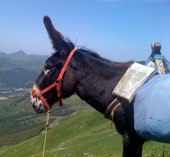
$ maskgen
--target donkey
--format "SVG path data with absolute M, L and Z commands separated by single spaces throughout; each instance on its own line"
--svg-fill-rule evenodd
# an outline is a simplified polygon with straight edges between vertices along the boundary
M 143 143 L 147 140 L 137 135 L 134 129 L 134 120 L 133 101 L 130 103 L 124 100 L 119 98 L 115 99 L 117 96 L 112 95 L 112 91 L 122 76 L 133 61 L 122 63 L 116 62 L 112 62 L 101 57 L 96 53 L 86 49 L 82 48 L 75 50 L 75 45 L 71 41 L 67 39 L 58 31 L 54 27 L 49 17 L 45 16 L 44 19 L 44 23 L 52 43 L 55 52 L 52 56 L 48 58 L 41 73 L 35 81 L 30 97 L 32 105 L 34 109 L 37 113 L 43 113 L 53 106 L 52 105 L 58 101 L 59 101 L 62 106 L 62 99 L 66 98 L 76 93 L 79 97 L 105 116 L 107 118 L 112 120 L 115 124 L 117 131 L 122 135 L 123 139 L 123 157 L 142 157 L 142 149 Z M 122 105 L 117 107 L 117 105 L 120 101 Z M 110 103 L 114 100 L 114 103 Z

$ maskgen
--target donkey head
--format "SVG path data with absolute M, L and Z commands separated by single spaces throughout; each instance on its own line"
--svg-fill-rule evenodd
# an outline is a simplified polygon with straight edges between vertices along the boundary
M 56 82 L 60 72 L 65 63 L 67 58 L 70 53 L 71 50 L 74 49 L 74 45 L 70 42 L 65 39 L 61 33 L 56 30 L 55 29 L 49 17 L 45 16 L 44 19 L 44 23 L 50 38 L 52 42 L 53 47 L 55 51 L 55 53 L 49 58 L 47 60 L 41 73 L 36 80 L 31 93 L 31 97 L 30 97 L 32 105 L 34 109 L 37 113 L 43 113 L 47 111 L 47 108 L 44 102 L 41 97 L 42 97 L 42 93 L 41 92 L 52 84 Z M 73 73 L 73 71 L 69 66 L 63 77 L 63 81 L 60 83 L 61 95 L 62 98 L 66 98 L 74 93 L 75 81 Z M 52 105 L 58 101 L 57 92 L 56 86 L 55 86 L 43 94 L 43 98 L 49 105 L 51 109 Z M 72 65 L 73 67 L 73 63 L 69 63 L 70 67 Z

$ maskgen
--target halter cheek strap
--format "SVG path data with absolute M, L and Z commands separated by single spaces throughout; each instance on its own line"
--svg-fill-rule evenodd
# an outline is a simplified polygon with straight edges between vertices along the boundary
M 40 92 L 40 94 L 38 94 L 39 92 L 33 88 L 32 87 L 31 92 L 33 96 L 33 98 L 36 96 L 38 96 L 42 101 L 47 108 L 50 109 L 56 102 L 54 104 L 50 105 L 48 104 L 46 100 L 43 96 L 43 94 L 47 92 L 53 88 L 56 87 L 57 95 L 60 106 L 62 106 L 61 90 L 60 87 L 61 83 L 63 80 L 63 76 L 65 72 L 72 57 L 76 50 L 77 49 L 73 49 L 70 53 L 60 73 L 57 79 L 58 80 Z

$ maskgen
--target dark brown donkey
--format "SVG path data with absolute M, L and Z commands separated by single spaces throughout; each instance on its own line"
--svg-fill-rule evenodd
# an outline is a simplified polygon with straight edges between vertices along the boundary
M 132 62 L 120 63 L 115 62 L 111 62 L 102 58 L 97 54 L 89 50 L 81 49 L 74 50 L 74 44 L 70 41 L 64 38 L 62 34 L 55 29 L 49 17 L 45 16 L 44 19 L 44 23 L 48 32 L 50 38 L 55 52 L 46 62 L 42 71 L 38 78 L 36 79 L 35 84 L 32 90 L 31 100 L 33 107 L 37 113 L 43 113 L 47 111 L 47 109 L 53 107 L 51 106 L 59 100 L 61 105 L 61 98 L 66 98 L 76 93 L 80 98 L 84 100 L 93 107 L 101 113 L 107 118 L 111 119 L 110 115 L 112 110 L 118 102 L 118 101 L 113 105 L 107 109 L 109 105 L 116 97 L 112 95 L 112 91 L 124 73 Z M 115 110 L 113 121 L 115 124 L 118 132 L 122 135 L 123 139 L 123 157 L 142 157 L 142 145 L 146 140 L 142 138 L 137 135 L 134 129 L 134 124 L 133 101 L 129 104 L 122 101 L 122 106 Z M 70 52 L 73 54 L 70 57 Z M 66 67 L 62 70 L 64 66 Z M 69 65 L 65 65 L 65 63 Z M 62 75 L 60 72 L 62 71 Z

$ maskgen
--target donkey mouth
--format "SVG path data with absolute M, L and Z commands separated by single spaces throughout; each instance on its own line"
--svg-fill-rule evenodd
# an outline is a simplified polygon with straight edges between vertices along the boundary
M 44 104 L 39 98 L 35 97 L 33 98 L 31 94 L 30 98 L 32 105 L 33 109 L 34 107 L 35 112 L 37 112 L 39 114 L 47 112 L 47 109 Z

